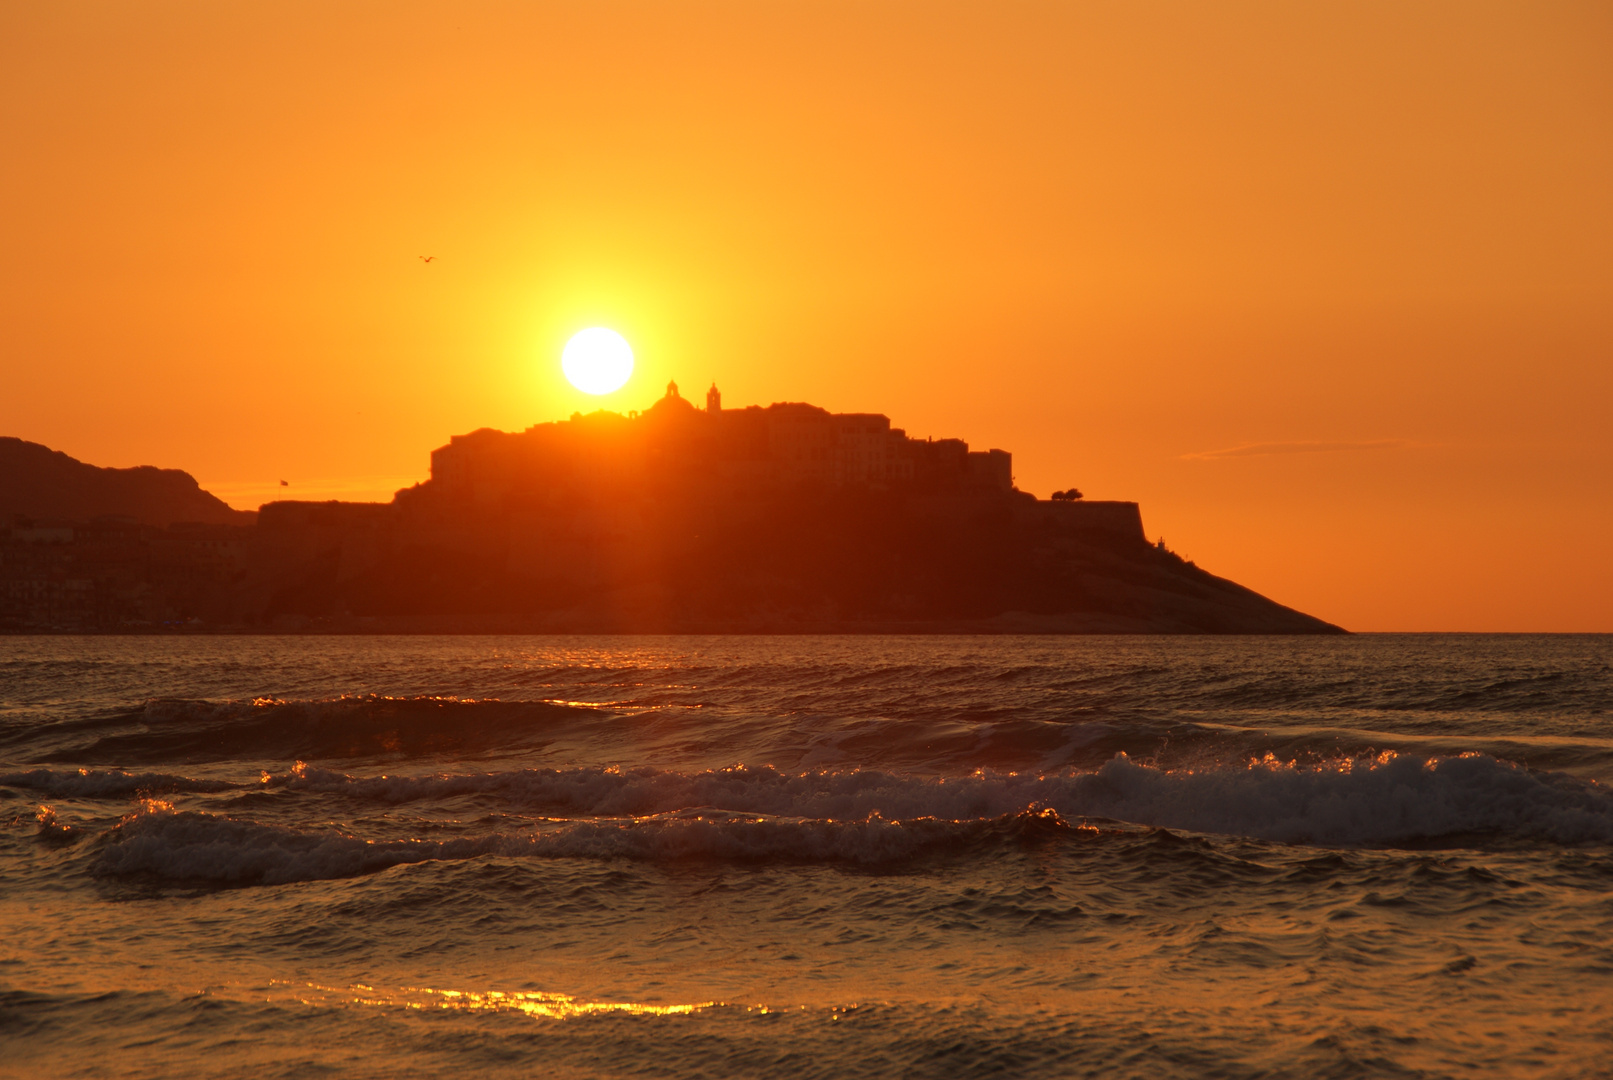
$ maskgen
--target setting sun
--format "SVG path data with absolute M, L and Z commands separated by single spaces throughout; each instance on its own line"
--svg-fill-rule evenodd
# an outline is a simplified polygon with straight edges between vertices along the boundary
M 611 329 L 595 327 L 580 331 L 569 340 L 562 353 L 562 369 L 569 382 L 583 392 L 596 395 L 608 394 L 620 389 L 631 376 L 634 366 L 633 350 L 621 335 Z
M 1604 1076 L 1613 1014 L 1613 0 L 779 1 L 0 2 L 0 355 L 0 1078 L 248 1074 L 533 1076 L 972 1075 L 1003 1065 L 1016 1076 Z

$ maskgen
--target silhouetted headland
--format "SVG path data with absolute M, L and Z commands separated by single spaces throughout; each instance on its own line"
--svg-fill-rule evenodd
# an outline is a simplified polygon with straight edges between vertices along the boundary
M 800 402 L 724 410 L 715 386 L 699 410 L 673 386 L 643 414 L 600 411 L 512 434 L 483 428 L 432 452 L 431 478 L 382 503 L 276 501 L 261 507 L 256 524 L 210 532 L 207 557 L 130 560 L 101 585 L 67 549 L 97 541 L 58 524 L 54 559 L 38 522 L 17 521 L 4 543 L 10 628 L 133 628 L 149 624 L 225 630 L 456 632 L 981 632 L 1326 633 L 1340 629 L 1208 573 L 1146 539 L 1137 503 L 1084 501 L 1073 488 L 1045 501 L 1014 488 L 1011 454 L 1002 450 L 972 451 L 962 439 L 912 439 L 879 414 L 837 414 Z M 72 572 L 93 601 L 37 602 Z M 135 529 L 123 545 L 175 548 L 174 526 L 161 536 Z
M 178 521 L 237 526 L 254 522 L 255 513 L 236 510 L 201 488 L 192 476 L 180 470 L 142 466 L 131 468 L 102 468 L 83 463 L 62 452 L 14 437 L 0 437 L 0 523 L 19 515 L 29 518 L 89 521 L 98 517 L 123 517 L 162 528 Z

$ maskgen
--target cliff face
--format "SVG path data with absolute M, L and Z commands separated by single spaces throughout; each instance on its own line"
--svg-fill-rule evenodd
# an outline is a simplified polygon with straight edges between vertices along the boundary
M 86 522 L 102 516 L 124 516 L 146 525 L 165 527 L 178 521 L 234 526 L 253 522 L 253 513 L 237 511 L 199 487 L 197 481 L 184 471 L 144 466 L 123 469 L 94 467 L 45 446 L 12 437 L 0 437 L 0 522 L 16 516 Z

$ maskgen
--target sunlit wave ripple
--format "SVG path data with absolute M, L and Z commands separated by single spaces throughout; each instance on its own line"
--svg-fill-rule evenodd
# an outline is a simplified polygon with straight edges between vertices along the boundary
M 1600 1070 L 1613 1025 L 1613 640 L 1601 636 L 1369 636 L 1342 638 L 767 637 L 745 638 L 246 637 L 0 637 L 0 1024 L 8 1068 L 28 1076 L 405 1075 L 1193 1076 L 1584 1075 Z

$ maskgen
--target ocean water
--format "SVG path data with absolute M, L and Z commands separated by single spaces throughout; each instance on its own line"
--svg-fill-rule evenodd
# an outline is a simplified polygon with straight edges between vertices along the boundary
M 1369 636 L 1339 638 L 773 637 L 757 638 L 5 637 L 0 648 L 0 1075 L 24 1077 L 936 1076 L 1272 1077 L 1613 1075 L 1613 638 L 1605 636 Z

